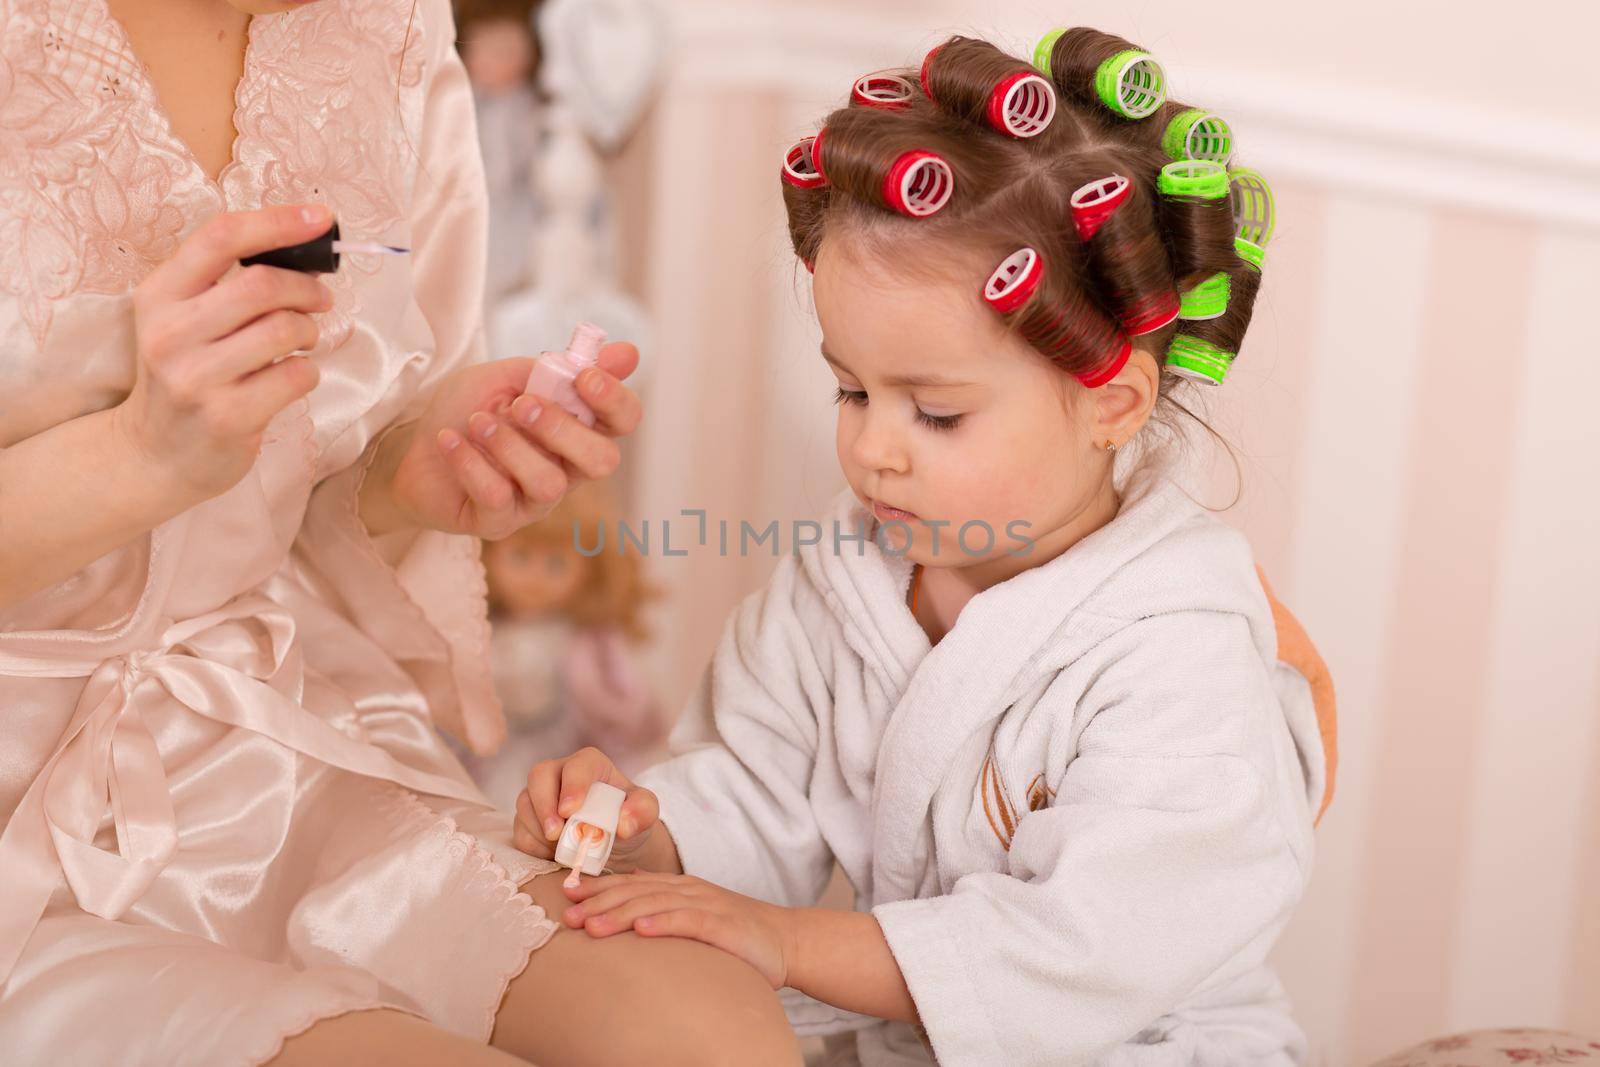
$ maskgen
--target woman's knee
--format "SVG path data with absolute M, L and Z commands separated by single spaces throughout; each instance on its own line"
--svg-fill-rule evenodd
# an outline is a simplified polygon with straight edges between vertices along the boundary
M 278 1056 L 270 1061 L 270 1067 L 431 1067 L 446 1063 L 463 1067 L 528 1067 L 525 1060 L 440 1028 L 420 1018 L 393 1009 L 374 1009 L 346 1013 L 320 1020 L 305 1031 L 286 1040 Z
M 531 1060 L 578 1064 L 717 1065 L 800 1064 L 798 1044 L 773 990 L 751 966 L 717 949 L 684 939 L 643 939 L 629 932 L 601 939 L 564 928 L 544 947 L 534 953 L 525 972 L 512 982 L 496 1024 L 494 1043 Z M 554 919 L 569 904 L 559 886 L 560 875 L 552 873 L 523 886 Z

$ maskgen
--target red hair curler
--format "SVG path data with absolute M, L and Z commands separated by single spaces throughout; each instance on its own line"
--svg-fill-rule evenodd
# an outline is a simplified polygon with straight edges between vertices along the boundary
M 930 87 L 929 74 L 932 61 L 943 45 L 939 45 L 930 50 L 926 55 L 920 69 L 919 76 L 919 82 L 923 92 L 931 101 L 935 99 Z
M 784 180 L 793 186 L 804 189 L 820 188 L 828 183 L 816 166 L 814 150 L 815 137 L 803 138 L 788 149 L 785 155 L 783 174 Z
M 1132 191 L 1132 183 L 1125 176 L 1114 174 L 1085 184 L 1073 193 L 1069 202 L 1072 216 L 1080 237 L 1086 243 L 1094 236 L 1109 217 L 1126 202 Z
M 986 114 L 990 124 L 999 131 L 1018 138 L 1030 138 L 1043 132 L 1052 122 L 1057 110 L 1057 100 L 1054 87 L 1036 72 L 1018 71 L 998 82 L 991 94 Z
M 1074 375 L 1085 388 L 1097 388 L 1112 380 L 1123 368 L 1131 355 L 1132 344 L 1125 335 L 1121 339 L 1120 349 L 1111 361 L 1098 370 Z
M 853 86 L 851 100 L 853 105 L 891 110 L 902 110 L 910 107 L 914 88 L 907 78 L 885 71 L 880 71 L 860 77 Z
M 886 175 L 882 191 L 885 200 L 892 209 L 914 218 L 928 217 L 942 209 L 952 196 L 955 184 L 953 171 L 945 160 L 935 153 L 925 150 L 911 150 L 898 157 Z
M 822 180 L 826 183 L 826 176 L 821 163 L 823 138 L 826 132 L 826 126 L 823 126 L 811 140 L 810 157 L 813 168 Z
M 1009 255 L 990 276 L 983 289 L 983 297 L 989 305 L 1002 314 L 1008 314 L 1020 308 L 1037 290 L 1043 275 L 1043 260 L 1033 248 L 1025 247 Z

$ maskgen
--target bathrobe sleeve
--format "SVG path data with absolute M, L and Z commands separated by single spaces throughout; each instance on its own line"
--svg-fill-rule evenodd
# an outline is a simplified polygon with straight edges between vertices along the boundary
M 1280 717 L 1270 678 L 1242 615 L 1180 611 L 1131 622 L 1103 640 L 1069 671 L 1093 681 L 1070 683 L 1076 707 L 1051 706 L 1048 691 L 1033 711 L 1060 717 L 1049 748 L 1056 761 L 1082 721 L 1075 754 L 1054 777 L 1050 805 L 1022 816 L 1008 853 L 1009 872 L 966 874 L 947 895 L 884 904 L 873 909 L 907 982 L 941 1065 L 1082 1063 L 1131 1038 L 1202 987 L 1222 983 L 1257 966 L 1305 888 L 1306 877 L 1293 820 L 1309 818 L 1302 784 L 1274 772 L 1280 750 L 1271 723 Z
M 808 633 L 796 609 L 795 596 L 810 603 L 815 597 L 793 555 L 781 560 L 769 585 L 746 598 L 728 620 L 714 655 L 671 736 L 672 758 L 642 774 L 640 782 L 658 793 L 663 821 L 674 837 L 685 872 L 745 894 L 783 905 L 810 905 L 820 897 L 831 872 L 833 855 L 822 837 L 808 799 L 819 736 L 819 709 L 831 705 L 831 696 Z

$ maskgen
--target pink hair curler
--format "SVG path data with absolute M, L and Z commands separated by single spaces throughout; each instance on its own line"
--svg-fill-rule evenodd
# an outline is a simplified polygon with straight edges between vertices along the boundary
M 999 313 L 1008 314 L 1020 308 L 1037 290 L 1043 275 L 1043 261 L 1034 248 L 1025 247 L 1009 255 L 988 278 L 983 290 L 984 299 Z
M 885 71 L 880 71 L 860 77 L 853 86 L 851 100 L 854 105 L 891 110 L 903 110 L 910 107 L 914 91 L 913 85 L 905 77 Z
M 1054 87 L 1036 72 L 1019 71 L 999 81 L 991 95 L 987 112 L 988 121 L 996 129 L 1017 138 L 1032 138 L 1048 128 L 1056 113 L 1057 101 Z
M 1104 223 L 1131 195 L 1132 185 L 1128 178 L 1117 173 L 1085 184 L 1074 192 L 1069 201 L 1072 216 L 1080 237 L 1084 242 L 1088 242 L 1098 231 Z
M 953 171 L 947 162 L 937 154 L 926 150 L 913 150 L 904 153 L 896 159 L 885 178 L 883 189 L 884 198 L 894 210 L 914 218 L 928 217 L 936 213 L 946 205 L 953 194 L 955 183 Z
M 813 150 L 815 137 L 803 138 L 788 149 L 785 155 L 783 179 L 797 188 L 808 189 L 820 188 L 827 184 L 826 180 L 815 165 Z

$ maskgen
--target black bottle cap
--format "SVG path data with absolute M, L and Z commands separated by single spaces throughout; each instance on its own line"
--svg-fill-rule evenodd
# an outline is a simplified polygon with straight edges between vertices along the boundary
M 245 266 L 263 264 L 308 273 L 330 273 L 338 271 L 340 254 L 331 247 L 341 237 L 336 219 L 329 230 L 322 235 L 302 243 L 271 250 L 242 259 L 241 264 Z

